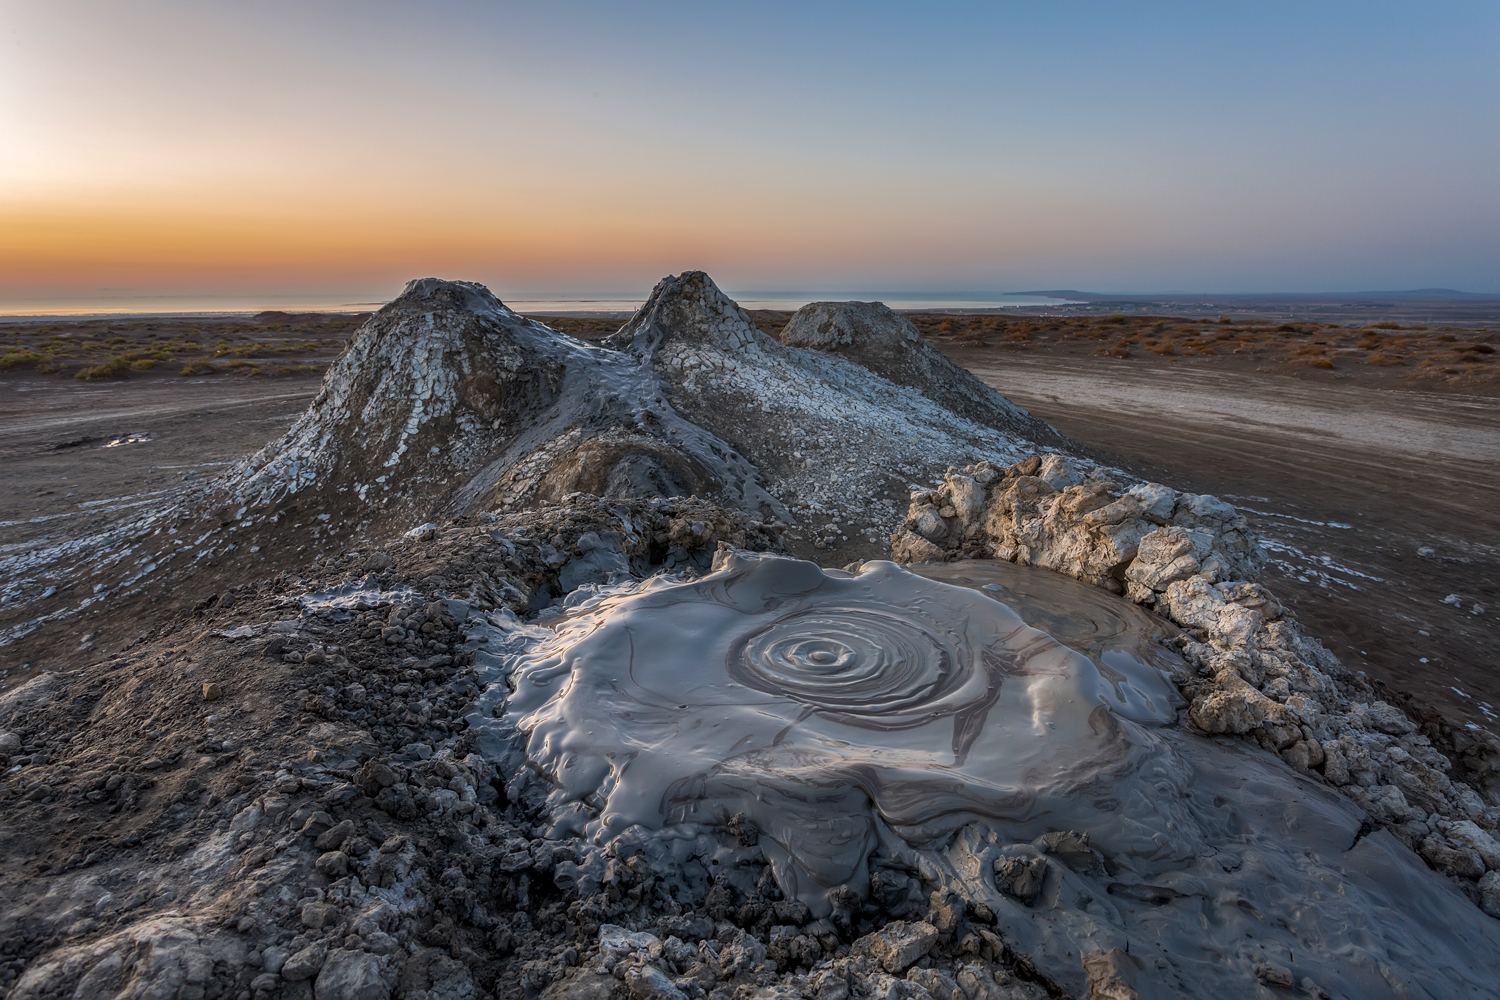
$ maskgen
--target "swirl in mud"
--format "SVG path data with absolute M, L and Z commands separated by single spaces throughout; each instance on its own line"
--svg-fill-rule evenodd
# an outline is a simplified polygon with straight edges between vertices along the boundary
M 784 617 L 734 641 L 728 661 L 730 675 L 748 687 L 789 698 L 846 723 L 877 728 L 905 728 L 948 714 L 993 687 L 981 673 L 970 650 L 954 648 L 953 639 L 898 609 L 872 605 L 867 607 L 814 607 Z
M 603 839 L 634 828 L 667 832 L 681 842 L 727 824 L 753 824 L 785 890 L 820 910 L 835 885 L 860 886 L 867 853 L 893 833 L 908 843 L 929 843 L 976 816 L 1039 833 L 1058 825 L 1074 794 L 1105 795 L 1100 778 L 1126 770 L 1150 748 L 1150 736 L 1127 719 L 1160 724 L 1174 719 L 1178 698 L 1162 670 L 1136 657 L 1125 657 L 1104 675 L 1089 658 L 1027 624 L 1010 608 L 972 589 L 931 582 L 889 563 L 868 563 L 852 576 L 783 557 L 733 556 L 709 576 L 690 582 L 660 580 L 600 595 L 578 607 L 554 632 L 514 657 L 505 723 L 514 732 L 511 771 L 562 832 Z

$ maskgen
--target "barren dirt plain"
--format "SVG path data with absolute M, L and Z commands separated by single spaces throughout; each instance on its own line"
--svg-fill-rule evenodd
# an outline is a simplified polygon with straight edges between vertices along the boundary
M 1500 708 L 1500 675 L 1493 663 L 1500 632 L 1500 336 L 1493 329 L 1381 321 L 1360 323 L 1244 318 L 1185 319 L 1145 315 L 928 314 L 911 314 L 919 329 L 950 356 L 1077 442 L 1083 452 L 1142 477 L 1222 497 L 1246 511 L 1269 549 L 1276 591 L 1344 661 L 1459 725 L 1495 729 Z M 265 314 L 256 317 L 7 322 L 0 326 L 0 456 L 7 488 L 0 492 L 0 555 L 20 553 L 163 500 L 197 478 L 212 475 L 284 431 L 316 393 L 322 372 L 361 317 Z M 585 338 L 603 337 L 619 327 L 618 317 L 542 317 L 550 325 Z M 30 674 L 32 664 L 0 648 L 0 687 Z M 788 314 L 759 311 L 755 322 L 774 336 Z M 88 623 L 68 631 L 88 644 Z

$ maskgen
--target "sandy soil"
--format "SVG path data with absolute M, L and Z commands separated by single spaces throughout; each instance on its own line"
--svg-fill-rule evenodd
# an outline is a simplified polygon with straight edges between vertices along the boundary
M 1490 397 L 1313 383 L 1285 376 L 1215 370 L 1209 365 L 955 350 L 954 358 L 1105 460 L 1150 479 L 1220 496 L 1244 509 L 1273 551 L 1272 587 L 1346 663 L 1438 707 L 1455 720 L 1493 729 L 1500 700 L 1500 674 L 1492 663 L 1500 626 L 1500 456 L 1500 406 Z

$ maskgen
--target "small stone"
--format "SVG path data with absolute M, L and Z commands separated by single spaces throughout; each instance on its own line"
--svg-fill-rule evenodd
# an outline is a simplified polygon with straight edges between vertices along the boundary
M 374 794 L 381 789 L 395 785 L 399 781 L 399 776 L 393 769 L 383 762 L 378 760 L 371 760 L 362 766 L 357 777 L 358 783 L 370 794 Z
M 688 1000 L 687 995 L 675 986 L 665 972 L 652 965 L 630 968 L 626 976 L 626 982 L 631 1000 Z
M 261 952 L 261 966 L 267 973 L 279 974 L 282 970 L 289 958 L 289 954 L 286 948 L 278 946 L 268 946 Z
M 281 978 L 290 982 L 298 982 L 310 979 L 318 973 L 323 964 L 326 952 L 323 945 L 316 943 L 305 947 L 287 957 L 280 969 Z
M 1294 977 L 1290 970 L 1277 964 L 1263 961 L 1256 964 L 1254 968 L 1254 973 L 1257 979 L 1265 985 L 1283 988 L 1291 988 L 1294 984 Z
M 335 825 L 333 819 L 327 812 L 319 810 L 309 815 L 302 825 L 301 832 L 304 836 L 319 836 Z
M 598 935 L 600 955 L 608 959 L 617 959 L 626 955 L 639 952 L 654 958 L 661 955 L 663 946 L 660 938 L 647 932 L 634 932 L 614 924 L 602 924 Z
M 335 850 L 327 852 L 319 856 L 315 863 L 316 870 L 330 879 L 337 879 L 348 873 L 350 862 L 349 856 L 342 851 Z
M 217 682 L 204 682 L 201 688 L 202 700 L 209 702 L 213 702 L 219 700 L 223 695 L 222 685 Z
M 953 978 L 936 968 L 912 968 L 906 976 L 907 981 L 915 984 L 936 1000 L 963 1000 L 964 994 Z
M 1001 890 L 1026 905 L 1031 905 L 1042 891 L 1047 873 L 1047 862 L 1043 857 L 1006 857 L 995 860 L 996 883 Z
M 390 988 L 383 978 L 381 960 L 375 955 L 347 949 L 336 949 L 329 954 L 314 984 L 314 996 L 319 1000 L 383 1000 L 390 995 Z
M 1037 838 L 1033 844 L 1040 850 L 1055 857 L 1074 870 L 1095 875 L 1104 874 L 1106 869 L 1102 856 L 1090 846 L 1088 833 L 1073 831 L 1051 831 Z
M 1485 866 L 1483 860 L 1477 851 L 1462 845 L 1455 844 L 1445 837 L 1435 834 L 1425 838 L 1419 845 L 1419 853 L 1437 870 L 1471 879 L 1477 879 L 1485 874 Z
M 330 904 L 319 902 L 310 902 L 301 907 L 300 918 L 304 926 L 315 930 L 320 929 L 328 924 L 333 920 L 336 913 L 336 908 Z
M 1491 871 L 1478 881 L 1478 889 L 1480 896 L 1480 905 L 1483 911 L 1493 917 L 1500 919 L 1500 871 Z
M 1461 820 L 1448 826 L 1445 831 L 1455 844 L 1478 854 L 1487 870 L 1500 870 L 1500 841 L 1470 820 Z
M 947 527 L 938 510 L 930 506 L 926 506 L 916 512 L 913 525 L 917 534 L 930 541 L 939 541 L 947 535 Z
M 877 959 L 885 970 L 892 974 L 900 974 L 929 952 L 939 938 L 938 928 L 925 921 L 895 921 L 876 932 L 862 939 L 868 952 Z
M 354 833 L 354 823 L 350 820 L 346 819 L 332 826 L 320 834 L 316 839 L 314 843 L 315 848 L 321 851 L 330 851 L 342 846 L 347 839 Z
M 1139 968 L 1135 960 L 1128 954 L 1117 948 L 1106 952 L 1096 951 L 1086 954 L 1083 959 L 1083 965 L 1089 981 L 1089 991 L 1087 995 L 1091 1000 L 1139 1000 L 1140 993 L 1134 987 L 1135 975 Z

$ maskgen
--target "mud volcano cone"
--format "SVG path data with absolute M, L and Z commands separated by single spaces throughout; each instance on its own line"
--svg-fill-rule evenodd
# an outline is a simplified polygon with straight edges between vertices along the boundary
M 566 338 L 511 311 L 482 284 L 426 278 L 409 282 L 402 294 L 366 321 L 327 374 L 320 394 L 289 432 L 249 460 L 238 476 L 238 491 L 247 504 L 260 505 L 296 499 L 334 517 L 372 518 L 378 513 L 431 516 L 450 493 L 514 440 L 532 417 L 556 399 L 571 348 Z
M 879 302 L 810 302 L 795 313 L 781 332 L 781 342 L 789 346 L 813 349 L 842 356 L 897 384 L 911 387 L 976 423 L 1027 436 L 1042 444 L 1060 444 L 1064 440 L 1053 429 L 952 361 L 926 341 L 910 321 Z

